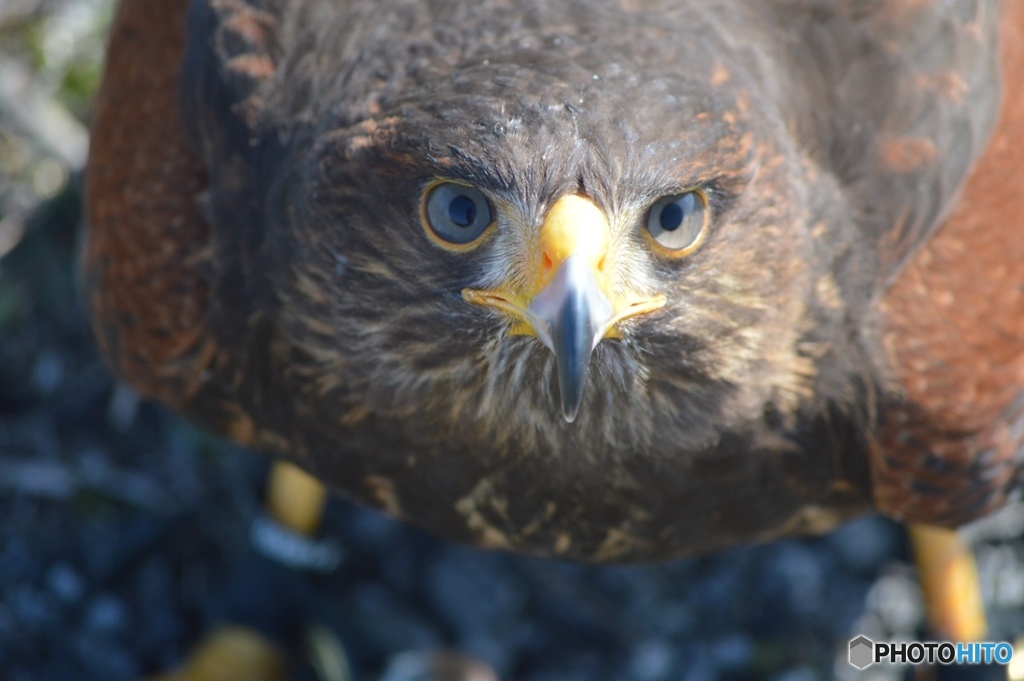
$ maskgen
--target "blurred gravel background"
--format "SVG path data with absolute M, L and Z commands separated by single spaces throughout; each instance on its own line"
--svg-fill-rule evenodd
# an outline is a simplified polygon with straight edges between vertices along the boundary
M 346 551 L 338 571 L 318 579 L 291 574 L 254 559 L 247 538 L 267 466 L 260 457 L 217 441 L 113 382 L 97 357 L 76 294 L 74 274 L 81 226 L 81 189 L 91 94 L 98 82 L 106 26 L 112 13 L 110 0 L 0 0 L 0 680 L 128 680 L 175 664 L 202 632 L 240 604 L 256 620 L 273 611 L 290 627 L 296 646 L 295 678 L 315 678 L 302 656 L 303 641 L 333 639 L 345 649 L 354 679 L 412 680 L 399 660 L 402 652 L 456 648 L 487 662 L 504 681 L 633 679 L 639 681 L 894 679 L 910 676 L 909 669 L 878 667 L 859 674 L 845 663 L 847 641 L 855 634 L 909 639 L 924 637 L 920 595 L 901 528 L 878 517 L 857 521 L 826 537 L 749 548 L 663 566 L 596 568 L 482 552 L 454 546 L 338 500 L 331 506 L 325 526 Z M 1024 630 L 1024 512 L 1018 507 L 967 531 L 977 550 L 995 640 L 1011 639 Z M 321 626 L 318 637 L 304 634 L 313 623 Z

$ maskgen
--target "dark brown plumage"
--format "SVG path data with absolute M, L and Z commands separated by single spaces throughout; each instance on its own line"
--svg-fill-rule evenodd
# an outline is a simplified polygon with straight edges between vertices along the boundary
M 661 558 L 826 527 L 871 507 L 911 520 L 956 526 L 1004 504 L 1018 482 L 1024 359 L 1024 255 L 1018 233 L 1024 210 L 1011 157 L 1024 138 L 1024 93 L 1017 82 L 999 76 L 1024 67 L 1024 5 L 981 1 L 563 2 L 370 2 L 194 0 L 185 26 L 181 2 L 124 2 L 114 33 L 94 130 L 85 272 L 100 347 L 125 379 L 206 425 L 274 456 L 289 457 L 345 493 L 464 542 L 592 560 Z M 662 242 L 664 197 L 681 202 L 685 243 Z M 462 245 L 436 222 L 468 227 L 484 211 L 494 223 Z M 566 263 L 587 251 L 580 275 Z M 439 186 L 464 192 L 458 205 Z M 606 302 L 578 302 L 580 290 Z

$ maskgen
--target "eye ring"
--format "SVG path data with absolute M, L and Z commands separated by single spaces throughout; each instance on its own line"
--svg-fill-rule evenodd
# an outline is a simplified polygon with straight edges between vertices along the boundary
M 445 180 L 440 180 L 430 184 L 424 191 L 420 206 L 421 220 L 429 237 L 437 244 L 449 250 L 467 250 L 476 246 L 494 223 L 492 207 L 483 192 L 469 185 Z
M 707 233 L 710 220 L 707 199 L 702 191 L 695 189 L 659 198 L 651 207 L 647 215 L 646 233 L 658 250 L 672 257 L 683 257 L 695 251 L 703 242 Z

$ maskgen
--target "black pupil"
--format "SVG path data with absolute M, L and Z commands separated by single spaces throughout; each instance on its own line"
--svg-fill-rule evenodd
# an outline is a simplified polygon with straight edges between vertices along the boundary
M 676 202 L 665 205 L 662 209 L 660 216 L 660 224 L 663 230 L 669 232 L 673 231 L 680 227 L 688 212 L 692 212 L 692 207 L 693 199 L 692 194 L 687 194 Z
M 448 208 L 448 214 L 450 219 L 453 223 L 462 227 L 469 227 L 475 222 L 477 214 L 476 206 L 474 202 L 471 198 L 464 196 L 457 196 L 450 201 Z

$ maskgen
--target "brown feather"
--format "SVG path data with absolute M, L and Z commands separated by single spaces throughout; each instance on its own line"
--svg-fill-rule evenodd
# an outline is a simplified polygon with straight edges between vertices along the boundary
M 888 514 L 921 522 L 957 525 L 989 512 L 1004 502 L 1019 471 L 1024 441 L 1024 192 L 1020 189 L 1024 173 L 1019 154 L 1024 139 L 1024 2 L 1006 1 L 1001 40 L 1004 92 L 1000 119 L 993 137 L 972 173 L 958 205 L 937 234 L 918 252 L 882 303 L 884 344 L 892 372 L 891 390 L 896 396 L 874 449 L 872 469 L 876 504 Z
M 95 332 L 103 353 L 122 375 L 146 395 L 180 407 L 197 394 L 215 347 L 207 332 L 211 288 L 202 268 L 209 255 L 209 228 L 201 217 L 197 200 L 206 183 L 201 161 L 191 150 L 181 121 L 178 94 L 178 71 L 185 40 L 184 0 L 148 0 L 121 4 L 111 32 L 105 75 L 96 100 L 87 181 L 87 215 L 89 230 L 83 261 L 87 293 Z

